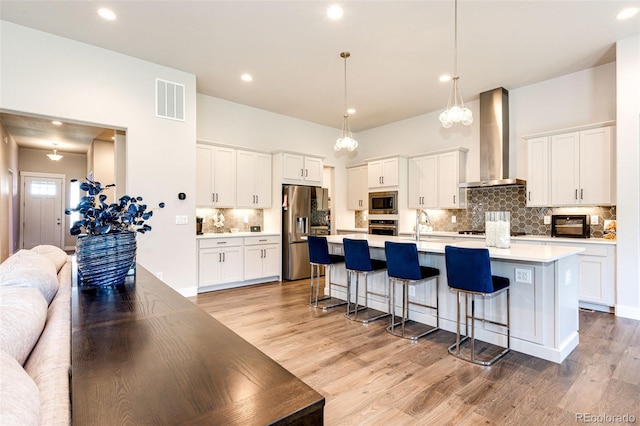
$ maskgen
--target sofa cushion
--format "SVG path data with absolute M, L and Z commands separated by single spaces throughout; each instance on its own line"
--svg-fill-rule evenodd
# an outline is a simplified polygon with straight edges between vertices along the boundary
M 58 247 L 51 245 L 38 245 L 30 250 L 41 255 L 47 258 L 53 262 L 56 267 L 56 271 L 59 272 L 63 265 L 66 263 L 68 256 L 63 250 Z
M 14 358 L 0 349 L 0 423 L 3 425 L 40 425 L 40 410 L 41 402 L 39 389 L 31 378 Z
M 57 292 L 59 284 L 57 276 L 57 272 L 55 264 L 50 260 L 39 254 L 28 250 L 20 250 L 3 262 L 0 266 L 0 286 L 36 288 L 41 292 L 48 304 L 49 304 Z
M 0 349 L 6 352 L 23 365 L 34 347 L 44 328 L 47 316 L 47 302 L 39 291 L 33 288 L 9 287 L 0 287 L 0 322 L 1 326 L 0 339 Z

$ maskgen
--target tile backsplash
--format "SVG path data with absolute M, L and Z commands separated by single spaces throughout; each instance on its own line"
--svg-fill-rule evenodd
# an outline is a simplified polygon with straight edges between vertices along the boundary
M 504 186 L 506 187 L 478 188 L 468 190 L 467 209 L 453 210 L 429 210 L 430 217 L 434 230 L 445 231 L 476 230 L 484 230 L 485 211 L 505 211 L 510 212 L 511 220 L 511 231 L 534 235 L 551 235 L 551 225 L 544 225 L 544 216 L 549 216 L 555 214 L 585 214 L 598 216 L 598 225 L 591 225 L 591 236 L 596 238 L 603 237 L 603 220 L 616 219 L 616 206 L 564 207 L 526 207 L 526 190 L 524 186 Z M 456 223 L 451 223 L 451 218 L 456 215 Z
M 222 208 L 218 209 L 212 208 L 196 208 L 196 216 L 204 218 L 203 225 L 203 233 L 228 232 L 233 228 L 237 228 L 239 232 L 250 232 L 250 226 L 261 226 L 261 229 L 264 229 L 263 209 L 242 209 Z M 215 228 L 213 218 L 214 214 L 222 214 L 225 218 L 223 227 Z

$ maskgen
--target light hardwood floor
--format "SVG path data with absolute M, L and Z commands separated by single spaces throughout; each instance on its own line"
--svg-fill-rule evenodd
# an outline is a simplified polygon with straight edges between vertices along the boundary
M 561 365 L 512 351 L 491 367 L 476 366 L 448 355 L 447 348 L 455 338 L 455 334 L 440 330 L 414 343 L 391 335 L 383 330 L 389 322 L 385 319 L 365 325 L 345 319 L 343 307 L 332 309 L 325 313 L 307 306 L 309 280 L 300 280 L 205 293 L 192 298 L 193 302 L 289 370 L 326 398 L 325 425 L 479 425 L 555 425 L 580 423 L 578 416 L 615 415 L 631 415 L 640 423 L 640 322 L 602 313 L 580 312 L 580 344 Z

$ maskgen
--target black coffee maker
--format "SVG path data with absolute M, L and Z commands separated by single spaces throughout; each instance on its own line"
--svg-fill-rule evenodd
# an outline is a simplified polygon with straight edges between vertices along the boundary
M 202 232 L 204 218 L 200 217 L 196 217 L 196 233 L 197 235 L 201 235 L 203 234 L 203 230 Z

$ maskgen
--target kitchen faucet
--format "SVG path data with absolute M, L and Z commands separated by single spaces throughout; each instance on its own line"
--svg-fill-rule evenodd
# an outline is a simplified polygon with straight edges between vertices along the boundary
M 423 216 L 425 217 L 425 221 L 428 226 L 432 226 L 430 220 L 429 216 L 426 210 L 420 209 L 419 208 L 416 212 L 416 217 L 415 234 L 416 242 L 420 242 L 420 225 L 422 217 Z

